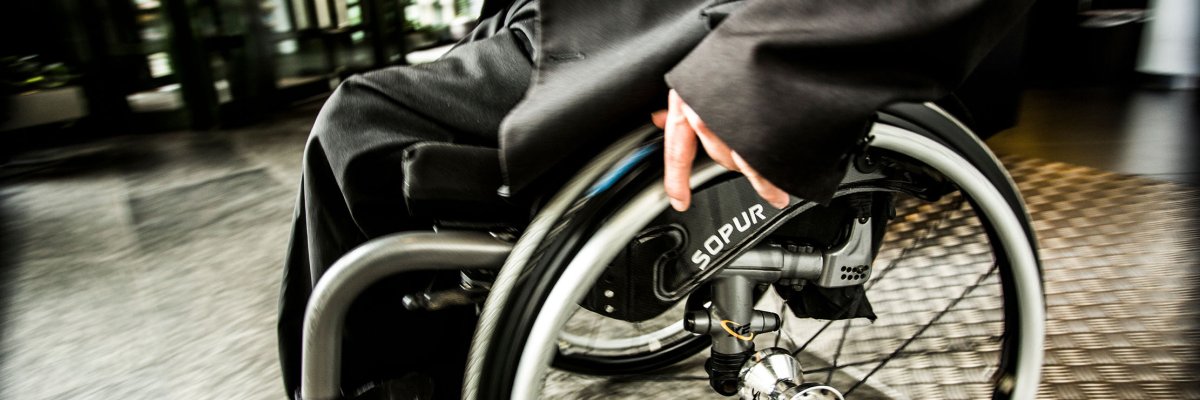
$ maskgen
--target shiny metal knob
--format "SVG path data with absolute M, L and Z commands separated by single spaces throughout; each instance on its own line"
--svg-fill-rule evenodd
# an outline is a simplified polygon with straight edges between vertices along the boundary
M 755 353 L 743 366 L 739 375 L 740 380 L 739 394 L 743 400 L 844 400 L 840 392 L 830 386 L 804 385 L 803 373 L 799 362 L 789 351 L 779 348 L 768 348 Z

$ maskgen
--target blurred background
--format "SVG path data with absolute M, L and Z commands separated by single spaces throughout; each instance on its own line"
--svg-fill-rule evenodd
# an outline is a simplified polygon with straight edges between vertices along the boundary
M 8 0 L 0 4 L 0 399 L 114 398 L 283 399 L 274 346 L 275 302 L 305 137 L 325 97 L 347 76 L 373 69 L 433 61 L 473 27 L 481 0 Z M 1031 203 L 1046 259 L 1051 324 L 1043 398 L 1200 398 L 1197 303 L 1196 204 L 1200 151 L 1200 5 L 1193 0 L 1042 0 L 959 92 L 981 133 L 996 133 L 987 142 L 1011 167 Z M 1136 295 L 1111 297 L 1113 290 Z
M 482 1 L 462 0 L 214 0 L 180 1 L 152 0 L 90 1 L 63 0 L 33 1 L 8 1 L 3 14 L 3 69 L 5 97 L 10 106 L 2 129 L 8 131 L 48 124 L 71 125 L 71 129 L 135 133 L 236 126 L 259 121 L 267 114 L 329 92 L 344 76 L 390 65 L 406 64 L 409 52 L 449 43 L 472 25 Z M 39 104 L 55 104 L 56 112 L 40 109 Z M 94 134 L 81 134 L 81 140 L 94 139 Z

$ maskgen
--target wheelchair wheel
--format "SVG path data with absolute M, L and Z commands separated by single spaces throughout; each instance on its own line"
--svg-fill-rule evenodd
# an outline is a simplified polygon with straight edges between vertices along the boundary
M 930 196 L 917 190 L 899 208 L 923 211 L 897 218 L 896 231 L 887 233 L 901 245 L 883 248 L 866 292 L 869 297 L 878 293 L 878 327 L 862 321 L 820 322 L 800 330 L 812 336 L 793 335 L 786 340 L 807 368 L 805 379 L 822 380 L 855 398 L 910 397 L 991 398 L 1032 398 L 1036 394 L 1041 365 L 1044 328 L 1044 306 L 1035 242 L 1023 205 L 1006 173 L 981 144 L 966 147 L 917 128 L 877 124 L 870 147 L 882 158 L 908 167 L 908 173 L 943 180 L 962 191 L 961 200 L 946 199 L 932 205 L 917 204 Z M 658 185 L 660 175 L 650 172 L 628 179 L 629 190 L 617 190 L 596 199 L 598 206 L 576 208 L 577 212 L 541 250 L 533 268 L 504 305 L 501 318 L 509 324 L 497 328 L 482 362 L 477 399 L 534 398 L 540 393 L 550 360 L 560 350 L 558 339 L 579 302 L 624 244 L 668 205 Z M 869 182 L 843 188 L 841 193 L 878 191 L 906 193 L 906 187 L 888 182 Z M 726 174 L 722 168 L 711 164 L 696 169 L 692 182 L 694 188 Z M 948 246 L 964 246 L 967 256 L 936 257 Z M 978 226 L 918 224 L 922 221 L 971 221 Z M 962 387 L 946 393 L 932 393 L 928 384 Z M 946 231 L 971 241 L 956 242 L 942 237 Z M 796 322 L 789 318 L 788 332 L 797 332 Z M 939 337 L 921 336 L 938 330 Z M 924 282 L 928 287 L 905 285 Z M 622 390 L 606 385 L 609 392 Z M 958 208 L 965 203 L 972 211 Z M 903 229 L 920 225 L 925 229 Z
M 878 319 L 819 320 L 793 317 L 784 302 L 764 306 L 784 316 L 783 328 L 761 344 L 790 350 L 804 368 L 805 381 L 837 388 L 848 398 L 1012 398 L 1002 386 L 1008 385 L 1005 370 L 1015 363 L 1018 343 L 1005 343 L 1017 324 L 1008 318 L 1019 318 L 1011 299 L 1015 291 L 1012 274 L 1002 270 L 1003 256 L 994 256 L 996 238 L 989 224 L 980 218 L 970 201 L 958 193 L 951 193 L 935 203 L 907 195 L 896 195 L 897 216 L 888 227 L 880 250 L 872 265 L 873 275 L 864 286 L 864 296 L 853 301 L 869 301 Z

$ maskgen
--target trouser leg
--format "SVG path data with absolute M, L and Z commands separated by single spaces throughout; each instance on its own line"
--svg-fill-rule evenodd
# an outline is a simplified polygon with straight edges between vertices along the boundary
M 337 258 L 370 238 L 399 231 L 429 229 L 428 222 L 408 214 L 403 197 L 402 151 L 416 142 L 433 141 L 496 146 L 499 123 L 525 93 L 532 72 L 533 4 L 522 3 L 499 16 L 504 23 L 483 24 L 470 42 L 460 45 L 438 62 L 410 67 L 394 67 L 353 77 L 343 83 L 322 108 L 305 149 L 302 181 L 285 268 L 280 307 L 279 344 L 285 384 L 290 395 L 298 388 L 300 344 L 304 307 L 313 285 Z M 433 313 L 412 313 L 400 311 L 398 296 L 430 284 L 431 275 L 398 276 L 370 289 L 352 307 L 347 319 L 343 369 L 343 387 L 350 390 L 364 383 L 394 377 L 416 368 L 433 374 L 439 399 L 456 396 L 467 344 L 473 327 L 473 314 L 469 308 Z

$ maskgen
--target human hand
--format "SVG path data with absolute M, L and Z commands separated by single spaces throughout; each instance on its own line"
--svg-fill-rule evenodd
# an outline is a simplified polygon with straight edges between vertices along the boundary
M 665 131 L 664 140 L 664 187 L 673 208 L 678 211 L 686 211 L 690 205 L 691 195 L 689 182 L 690 174 L 697 149 L 697 140 L 702 145 L 710 158 L 727 169 L 740 172 L 745 175 L 759 196 L 776 208 L 782 209 L 788 205 L 789 195 L 764 178 L 722 140 L 711 131 L 696 112 L 687 105 L 675 90 L 670 90 L 668 109 L 652 113 L 652 120 L 654 124 Z

